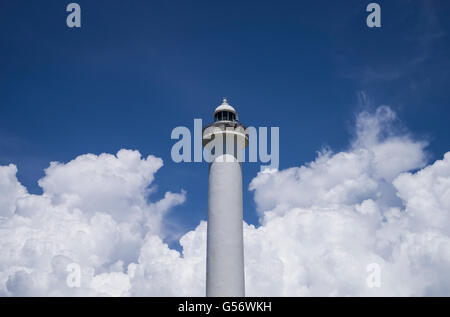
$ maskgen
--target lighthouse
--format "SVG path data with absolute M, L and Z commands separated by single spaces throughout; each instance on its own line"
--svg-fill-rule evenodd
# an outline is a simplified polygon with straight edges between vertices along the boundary
M 211 146 L 211 141 L 215 140 L 215 145 L 223 145 L 214 147 L 209 168 L 208 191 L 207 251 L 206 288 L 206 296 L 211 297 L 243 297 L 245 293 L 244 260 L 243 233 L 243 212 L 242 167 L 240 158 L 243 150 L 248 144 L 248 136 L 243 125 L 238 120 L 238 115 L 235 109 L 224 98 L 222 104 L 216 108 L 213 115 L 215 121 L 203 129 L 203 147 Z

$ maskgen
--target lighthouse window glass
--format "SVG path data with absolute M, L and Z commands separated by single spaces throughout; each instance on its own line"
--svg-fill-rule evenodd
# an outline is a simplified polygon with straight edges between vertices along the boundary
M 228 120 L 228 113 L 227 112 L 223 112 L 223 120 Z
M 222 119 L 222 112 L 219 112 L 218 115 L 218 120 L 221 121 Z

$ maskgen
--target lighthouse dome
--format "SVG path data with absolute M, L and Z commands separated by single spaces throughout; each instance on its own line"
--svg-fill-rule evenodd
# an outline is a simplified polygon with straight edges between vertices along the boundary
M 214 114 L 214 120 L 217 121 L 237 121 L 237 118 L 238 119 L 236 110 L 230 105 L 228 103 L 226 98 L 224 98 L 221 105 L 220 105 L 215 109 Z

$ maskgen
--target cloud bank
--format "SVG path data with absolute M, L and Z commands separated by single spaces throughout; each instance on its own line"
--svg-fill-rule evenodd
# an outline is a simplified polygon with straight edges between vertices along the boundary
M 427 165 L 426 143 L 407 134 L 395 131 L 396 115 L 389 107 L 380 107 L 373 113 L 364 112 L 357 116 L 354 138 L 345 152 L 320 151 L 313 162 L 283 170 L 259 173 L 250 184 L 260 218 L 260 226 L 244 225 L 246 277 L 246 295 L 252 296 L 398 296 L 450 295 L 450 277 L 447 273 L 450 266 L 450 151 L 440 160 Z M 138 151 L 121 150 L 115 155 L 82 155 L 67 163 L 52 163 L 39 183 L 43 190 L 43 195 L 32 195 L 17 181 L 15 165 L 0 166 L 0 296 L 205 296 L 206 222 L 201 222 L 196 229 L 185 234 L 180 241 L 182 252 L 171 249 L 164 242 L 163 217 L 172 207 L 184 203 L 186 193 L 168 193 L 159 201 L 150 201 L 155 175 L 163 161 L 152 156 L 143 159 Z M 67 265 L 76 262 L 81 268 L 80 287 L 68 287 Z M 368 266 L 374 262 L 380 267 L 380 288 L 367 285 Z
M 144 245 L 148 246 L 153 237 L 163 238 L 165 233 L 161 225 L 165 213 L 185 200 L 185 193 L 166 193 L 163 199 L 150 203 L 148 198 L 151 191 L 155 173 L 162 165 L 162 160 L 151 156 L 143 159 L 138 151 L 120 150 L 116 155 L 104 154 L 98 156 L 90 154 L 80 156 L 66 164 L 52 162 L 39 183 L 43 190 L 43 195 L 28 194 L 25 188 L 19 184 L 15 175 L 18 169 L 13 165 L 0 167 L 0 237 L 0 295 L 26 296 L 55 295 L 75 296 L 80 295 L 126 295 L 130 287 L 130 277 L 126 274 L 128 264 L 144 256 Z M 67 267 L 71 262 L 81 265 L 81 287 L 68 288 L 67 281 L 68 276 Z

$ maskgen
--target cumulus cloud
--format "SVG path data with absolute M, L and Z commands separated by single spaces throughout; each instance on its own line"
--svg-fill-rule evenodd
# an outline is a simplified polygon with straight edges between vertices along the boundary
M 0 217 L 4 217 L 12 215 L 15 211 L 16 207 L 15 203 L 17 198 L 25 194 L 25 188 L 19 184 L 16 180 L 16 176 L 17 170 L 16 166 L 12 165 L 0 167 Z
M 414 296 L 450 294 L 450 278 L 447 273 L 450 263 L 450 151 L 440 160 L 427 165 L 426 143 L 396 129 L 396 115 L 389 107 L 380 107 L 373 113 L 366 112 L 359 114 L 356 121 L 355 136 L 347 150 L 335 153 L 328 151 L 319 152 L 315 161 L 292 168 L 259 173 L 250 183 L 260 220 L 259 226 L 244 224 L 246 284 L 246 294 L 250 296 Z M 22 295 L 169 296 L 204 296 L 205 289 L 206 221 L 180 238 L 181 252 L 171 249 L 164 243 L 165 233 L 162 223 L 165 215 L 173 206 L 183 203 L 186 193 L 167 193 L 160 201 L 150 201 L 149 196 L 154 184 L 154 176 L 163 161 L 152 156 L 143 159 L 137 151 L 120 150 L 116 155 L 82 155 L 67 163 L 52 163 L 39 183 L 43 190 L 43 195 L 30 195 L 16 179 L 16 169 L 14 165 L 0 166 L 0 296 Z M 81 271 L 80 288 L 70 288 L 67 284 L 69 263 L 78 263 Z M 368 287 L 368 269 L 374 262 L 380 269 L 380 287 Z
M 130 287 L 126 266 L 139 258 L 142 246 L 149 236 L 157 236 L 164 237 L 164 231 L 161 227 L 162 218 L 173 206 L 183 203 L 186 193 L 168 193 L 159 201 L 148 201 L 155 172 L 162 166 L 162 160 L 152 156 L 143 159 L 138 151 L 120 150 L 116 155 L 102 154 L 98 156 L 90 154 L 80 156 L 65 164 L 52 162 L 39 183 L 43 190 L 43 195 L 30 195 L 19 183 L 15 175 L 18 169 L 12 165 L 0 167 L 1 183 L 0 201 L 2 202 L 0 224 L 0 295 L 126 295 Z M 69 288 L 66 281 L 68 274 L 67 267 L 71 262 L 81 266 L 81 288 Z
M 314 162 L 273 173 L 261 173 L 249 184 L 254 193 L 262 224 L 259 228 L 248 227 L 246 234 L 247 278 L 253 281 L 248 287 L 248 294 L 316 296 L 353 295 L 421 296 L 426 295 L 449 295 L 450 283 L 446 272 L 450 264 L 449 209 L 450 185 L 450 153 L 445 154 L 444 159 L 424 168 L 426 164 L 425 142 L 413 140 L 408 134 L 399 134 L 394 131 L 395 114 L 387 107 L 380 107 L 373 113 L 363 113 L 358 116 L 356 124 L 356 137 L 348 150 L 337 153 L 321 152 Z M 381 286 L 372 288 L 367 284 L 367 267 L 374 262 L 381 268 Z M 259 265 L 268 259 L 273 262 L 264 269 Z M 263 283 L 259 277 L 265 269 L 267 278 Z M 413 174 L 407 171 L 421 169 Z

